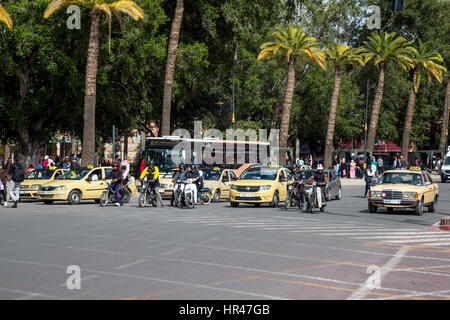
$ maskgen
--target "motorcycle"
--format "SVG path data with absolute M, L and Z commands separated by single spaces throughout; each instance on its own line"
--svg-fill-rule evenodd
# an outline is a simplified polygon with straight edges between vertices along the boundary
M 300 187 L 299 183 L 296 181 L 292 184 L 288 185 L 288 192 L 287 197 L 285 203 L 285 210 L 287 210 L 291 207 L 295 207 L 296 205 L 301 210 L 304 206 L 305 202 L 305 198 L 303 192 L 300 192 Z
M 325 208 L 325 200 L 322 195 L 322 191 L 320 187 L 317 186 L 317 182 L 312 182 L 314 183 L 305 185 L 305 191 L 304 191 L 306 199 L 306 209 L 309 213 L 313 213 L 314 209 L 319 208 L 321 212 L 324 212 Z
M 211 188 L 209 187 L 203 187 L 198 191 L 199 195 L 198 196 L 199 198 L 199 202 L 204 205 L 210 203 L 213 197 L 212 195 Z
M 109 203 L 115 203 L 115 191 L 116 190 L 112 189 L 112 184 L 107 183 L 105 186 L 106 191 L 103 192 L 100 199 L 100 204 L 103 208 L 104 207 Z M 129 202 L 131 198 L 131 191 L 127 189 L 129 188 L 124 188 L 122 185 L 119 191 L 120 204 L 121 206 L 125 203 Z
M 194 207 L 197 202 L 195 195 L 196 186 L 192 183 L 192 179 L 189 179 L 185 180 L 178 180 L 176 181 L 177 185 L 174 196 L 175 206 L 182 208 L 186 206 L 191 209 L 194 208 Z
M 150 186 L 147 182 L 147 178 L 146 180 L 145 178 L 142 184 L 142 187 L 139 188 L 140 195 L 139 196 L 139 207 L 146 207 L 144 206 L 151 204 L 154 208 L 155 206 L 156 208 L 158 203 L 155 189 Z

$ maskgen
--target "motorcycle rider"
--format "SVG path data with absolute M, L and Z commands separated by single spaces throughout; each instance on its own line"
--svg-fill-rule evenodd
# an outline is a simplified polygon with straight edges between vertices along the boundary
M 115 162 L 113 165 L 113 170 L 107 174 L 103 180 L 105 180 L 111 178 L 112 178 L 112 182 L 110 187 L 114 190 L 115 196 L 115 205 L 119 207 L 120 207 L 120 197 L 119 193 L 121 185 L 123 178 L 123 174 L 121 170 L 119 170 L 119 163 Z
M 194 192 L 194 196 L 195 202 L 197 202 L 198 192 L 200 189 L 199 190 L 198 180 L 200 179 L 200 175 L 199 174 L 196 170 L 196 166 L 195 165 L 191 165 L 189 169 L 185 173 L 185 180 L 190 179 L 191 181 L 191 183 L 195 185 Z
M 152 160 L 147 168 L 145 168 L 140 177 L 141 181 L 146 176 L 148 176 L 147 181 L 148 187 L 152 190 L 154 190 L 156 195 L 157 201 L 161 206 L 162 209 L 164 206 L 159 190 L 160 185 L 159 178 L 159 169 L 156 165 L 155 167 L 155 162 Z
M 304 189 L 304 184 L 303 180 L 306 179 L 305 169 L 301 169 L 299 170 L 297 165 L 294 164 L 294 165 L 291 172 L 297 185 L 297 199 L 303 203 L 304 203 L 304 199 L 303 195 Z
M 307 180 L 308 184 L 311 184 L 313 181 L 317 182 L 317 186 L 320 188 L 322 196 L 322 205 L 326 207 L 325 198 L 325 190 L 324 190 L 328 181 L 328 177 L 327 174 L 323 172 L 323 165 L 319 163 L 317 166 L 317 171 Z
M 176 173 L 172 179 L 172 183 L 174 183 L 174 190 L 173 188 L 171 199 L 170 206 L 173 206 L 174 201 L 175 197 L 175 189 L 176 191 L 178 186 L 176 182 L 178 180 L 184 181 L 185 180 L 186 180 L 185 174 L 185 170 L 184 165 L 180 165 L 179 167 L 179 171 L 177 172 Z

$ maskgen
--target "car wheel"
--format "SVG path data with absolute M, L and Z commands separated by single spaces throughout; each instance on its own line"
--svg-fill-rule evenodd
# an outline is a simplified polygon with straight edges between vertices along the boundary
M 331 194 L 331 190 L 329 188 L 326 192 L 326 201 L 329 202 L 332 200 Z
M 437 197 L 435 197 L 431 205 L 428 206 L 428 211 L 432 213 L 434 213 L 436 209 L 438 200 Z
M 211 192 L 209 191 L 205 193 L 202 196 L 202 203 L 206 205 L 210 203 L 213 197 L 212 196 Z
M 68 200 L 71 205 L 78 205 L 80 203 L 81 199 L 81 194 L 78 190 L 74 190 L 69 193 Z
M 339 188 L 338 194 L 335 198 L 337 199 L 335 200 L 340 200 L 342 197 L 342 190 L 343 189 Z
M 376 213 L 378 208 L 377 207 L 370 203 L 369 202 L 368 209 L 369 207 L 369 212 L 372 213 Z
M 44 204 L 49 205 L 53 204 L 54 201 L 52 200 L 46 200 L 45 199 Z
M 278 192 L 275 192 L 271 203 L 270 202 L 270 206 L 274 208 L 278 207 L 278 203 L 279 201 L 278 196 Z
M 441 181 L 442 183 L 446 183 L 447 179 L 446 178 L 442 178 L 441 176 Z
M 219 202 L 220 200 L 220 191 L 218 190 L 216 190 L 214 194 L 213 201 L 215 203 Z
M 423 214 L 423 198 L 421 199 L 420 200 L 415 209 L 415 213 L 420 216 L 421 215 Z
M 230 202 L 231 207 L 234 207 L 235 208 L 239 206 L 239 203 L 237 202 Z
M 129 202 L 131 199 L 131 192 L 129 190 L 125 189 L 123 195 L 121 199 L 121 203 L 123 204 L 125 203 L 129 203 Z

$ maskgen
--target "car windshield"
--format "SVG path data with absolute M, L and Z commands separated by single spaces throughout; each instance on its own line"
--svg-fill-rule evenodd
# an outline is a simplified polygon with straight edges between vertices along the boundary
M 242 174 L 241 179 L 246 180 L 275 180 L 277 176 L 278 169 L 276 168 L 262 167 L 252 167 L 254 168 L 249 168 Z
M 446 157 L 444 163 L 444 165 L 450 165 L 450 157 Z
M 385 172 L 382 177 L 378 183 L 381 184 L 402 184 L 417 185 L 421 185 L 423 184 L 421 175 L 417 173 L 397 172 Z
M 219 171 L 203 171 L 204 174 L 203 177 L 204 180 L 209 180 L 218 181 L 221 175 L 221 172 Z
M 30 172 L 26 177 L 26 179 L 35 179 L 40 180 L 51 179 L 52 175 L 53 177 L 54 170 L 44 169 L 38 169 L 40 170 L 35 170 Z
M 76 169 L 78 170 L 73 170 L 65 172 L 64 174 L 56 178 L 59 180 L 80 180 L 86 176 L 91 170 L 92 169 Z

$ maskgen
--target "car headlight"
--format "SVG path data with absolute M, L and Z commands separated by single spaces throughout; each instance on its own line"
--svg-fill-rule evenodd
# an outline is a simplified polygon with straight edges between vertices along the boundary
M 57 191 L 65 190 L 66 188 L 66 186 L 57 186 L 57 188 L 56 186 L 54 190 Z
M 236 185 L 232 184 L 231 187 L 231 189 L 236 190 L 237 190 L 237 189 Z
M 409 199 L 413 198 L 414 199 L 418 198 L 418 193 L 414 192 L 404 192 L 403 194 L 403 198 L 405 199 Z
M 260 186 L 260 189 L 258 190 L 263 191 L 268 190 L 272 187 L 269 185 L 263 185 L 265 186 Z
M 29 188 L 32 190 L 39 190 L 40 189 L 40 185 L 33 185 Z
M 382 192 L 380 191 L 370 191 L 369 197 L 376 197 L 378 198 L 382 196 Z

